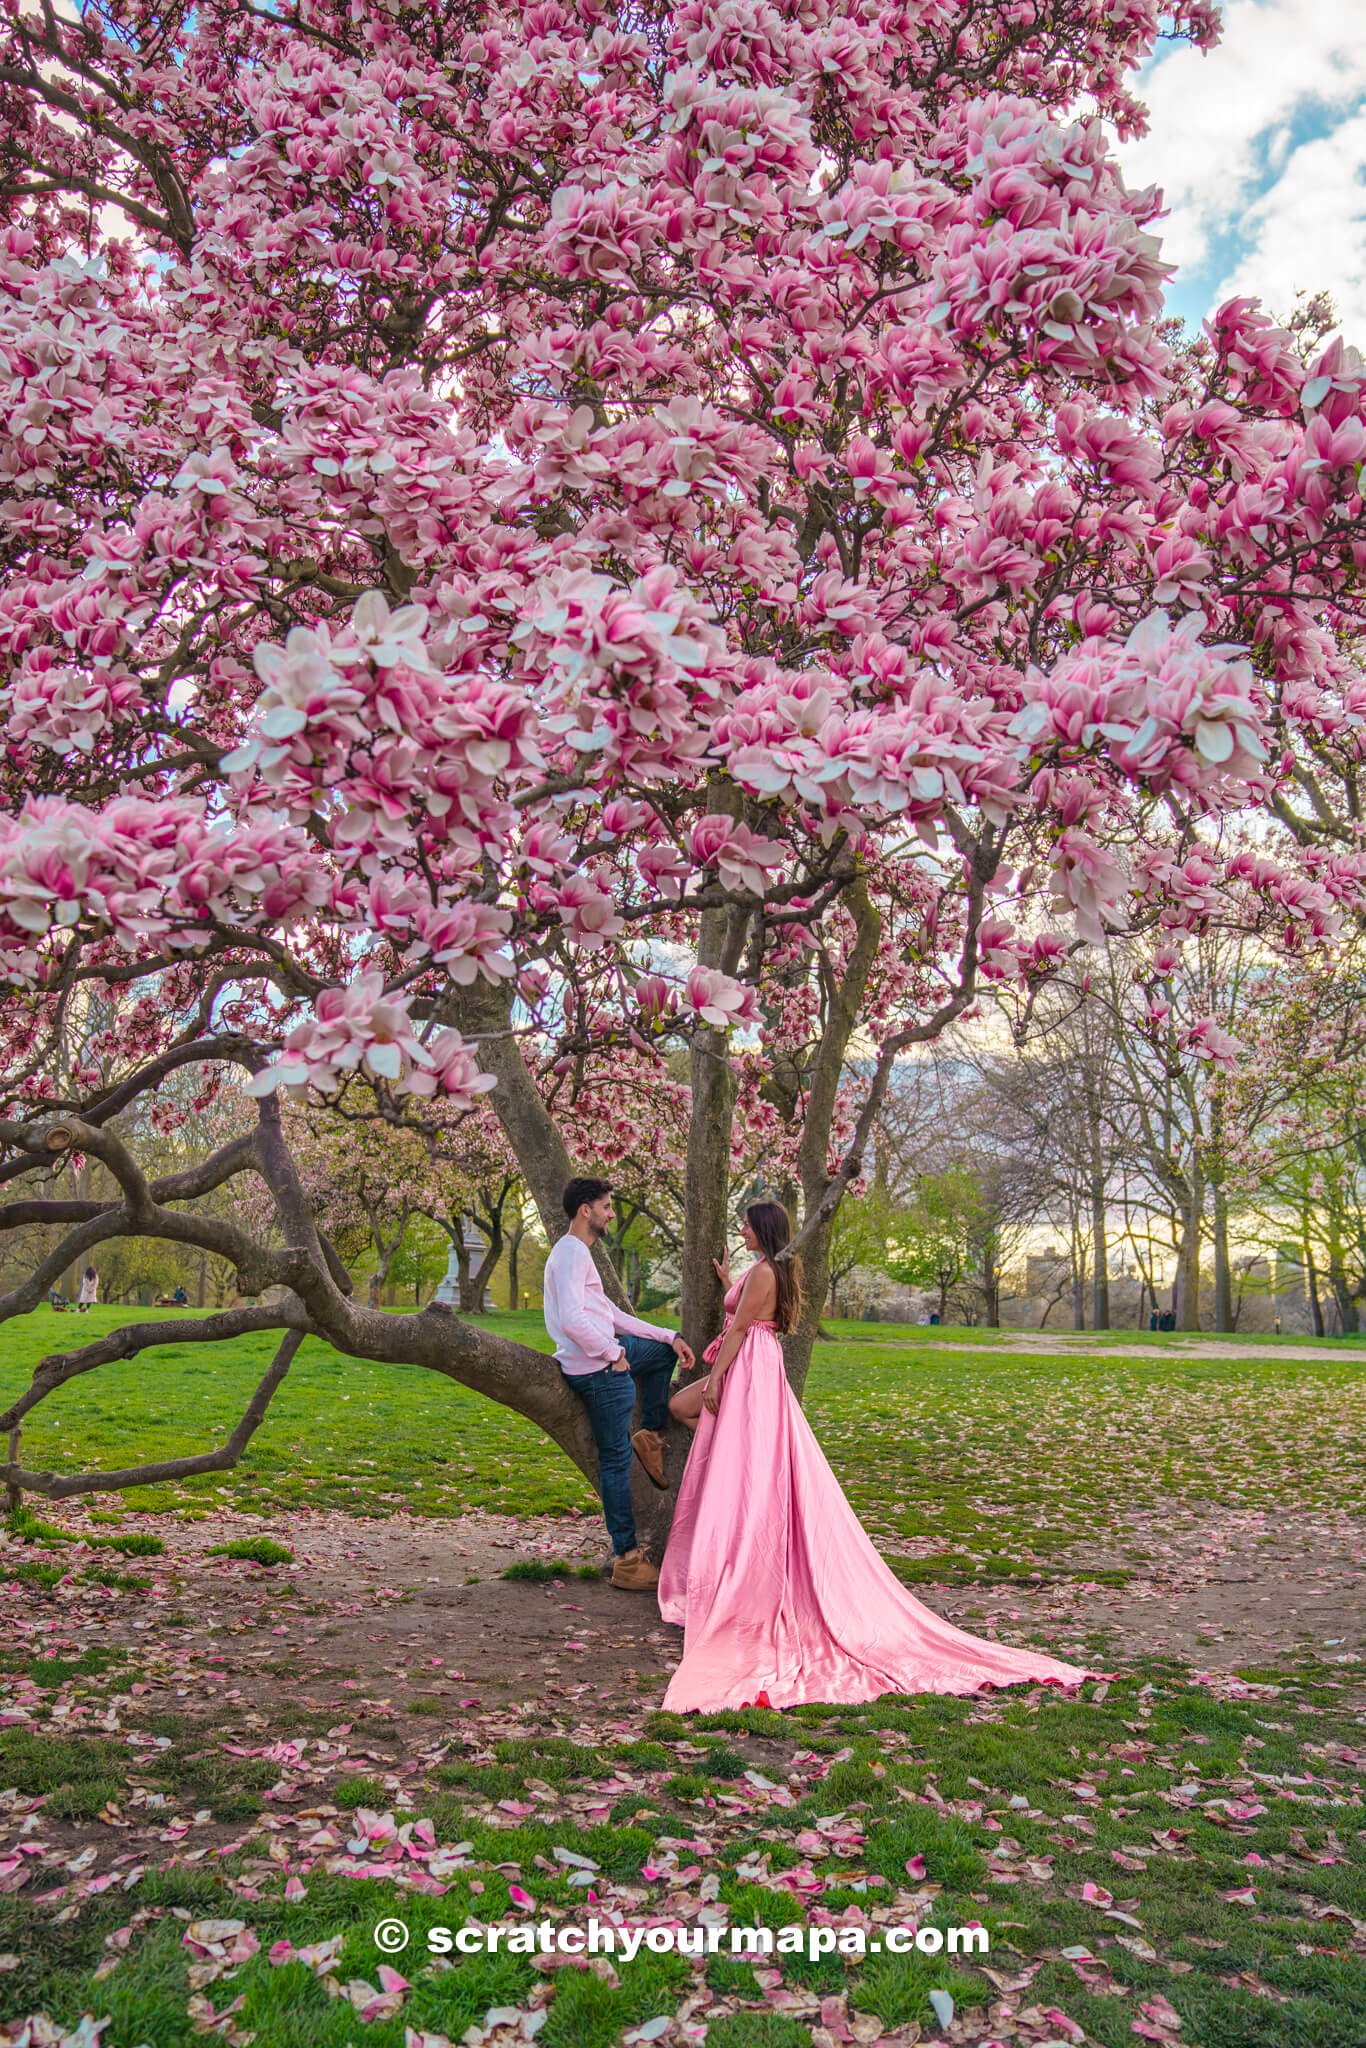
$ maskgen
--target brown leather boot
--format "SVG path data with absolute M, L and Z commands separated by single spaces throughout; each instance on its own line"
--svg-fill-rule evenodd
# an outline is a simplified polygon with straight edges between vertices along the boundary
M 651 1591 L 656 1587 L 659 1577 L 658 1569 L 648 1560 L 640 1549 L 636 1548 L 615 1558 L 610 1583 L 619 1589 L 641 1591 Z
M 643 1467 L 647 1476 L 655 1487 L 662 1489 L 666 1486 L 663 1436 L 652 1430 L 642 1429 L 635 1432 L 632 1437 L 633 1450 Z

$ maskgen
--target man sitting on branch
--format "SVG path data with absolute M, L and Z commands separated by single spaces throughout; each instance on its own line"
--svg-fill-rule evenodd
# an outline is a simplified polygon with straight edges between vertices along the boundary
M 595 1266 L 592 1249 L 611 1227 L 614 1217 L 609 1181 L 579 1176 L 569 1182 L 562 1197 L 570 1228 L 550 1250 L 543 1276 L 544 1317 L 563 1376 L 584 1401 L 598 1454 L 600 1490 L 604 1519 L 615 1552 L 611 1584 L 626 1590 L 652 1590 L 659 1574 L 638 1545 L 630 1489 L 633 1452 L 656 1487 L 665 1487 L 664 1432 L 667 1426 L 670 1383 L 676 1361 L 691 1369 L 695 1355 L 682 1337 L 632 1316 L 609 1301 Z M 631 1433 L 637 1390 L 641 1400 L 644 1426 Z

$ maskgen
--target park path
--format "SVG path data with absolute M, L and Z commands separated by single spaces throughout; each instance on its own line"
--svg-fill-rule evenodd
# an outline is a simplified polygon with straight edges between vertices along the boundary
M 1169 1359 L 1173 1356 L 1245 1361 L 1342 1362 L 1346 1359 L 1366 1359 L 1366 1348 L 1351 1339 L 1337 1346 L 1260 1344 L 1173 1334 L 1160 1343 L 1096 1344 L 1093 1332 L 1004 1331 L 984 1329 L 980 1342 L 934 1342 L 933 1351 L 979 1355 L 984 1352 L 1065 1357 L 1073 1354 L 1097 1360 L 1110 1358 Z M 914 1345 L 915 1339 L 839 1338 L 839 1342 L 856 1342 L 891 1349 Z
M 340 1715 L 363 1702 L 459 1720 L 462 1710 L 533 1695 L 571 1701 L 606 1688 L 625 1708 L 658 1703 L 679 1653 L 681 1633 L 661 1623 L 653 1598 L 616 1592 L 601 1575 L 532 1580 L 502 1576 L 523 1561 L 602 1567 L 602 1530 L 589 1516 L 519 1520 L 480 1513 L 439 1521 L 402 1515 L 383 1520 L 304 1510 L 290 1519 L 295 1564 L 276 1571 L 207 1554 L 210 1545 L 274 1526 L 232 1511 L 194 1522 L 146 1518 L 167 1543 L 166 1557 L 136 1561 L 157 1580 L 149 1595 L 131 1604 L 73 1577 L 40 1604 L 20 1584 L 0 1588 L 0 1632 L 47 1655 L 120 1650 L 140 1669 L 133 1690 L 146 1705 L 183 1711 L 213 1690 L 223 1707 L 248 1699 L 278 1719 L 306 1707 Z M 1188 1668 L 1227 1674 L 1305 1656 L 1342 1670 L 1353 1690 L 1366 1650 L 1366 1523 L 1341 1511 L 1191 1510 L 1159 1502 L 1117 1519 L 1104 1548 L 1077 1547 L 1064 1569 L 1023 1582 L 918 1585 L 917 1597 L 961 1626 L 1010 1641 L 1042 1641 L 1057 1655 L 1086 1662 L 1088 1639 L 1099 1630 L 1116 1669 L 1130 1658 L 1165 1656 Z M 1122 1586 L 1104 1585 L 1086 1575 L 1118 1564 L 1132 1574 Z

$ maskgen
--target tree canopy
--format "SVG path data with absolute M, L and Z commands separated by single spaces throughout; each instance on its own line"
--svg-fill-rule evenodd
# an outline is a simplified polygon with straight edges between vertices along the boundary
M 1159 34 L 1212 38 L 1206 0 L 802 4 L 504 6 L 464 0 L 89 5 L 77 18 L 0 4 L 0 649 L 4 662 L 0 872 L 5 1178 L 31 1183 L 5 1220 L 64 1226 L 62 1240 L 0 1307 L 25 1312 L 68 1261 L 117 1236 L 167 1237 L 232 1261 L 244 1291 L 273 1297 L 222 1328 L 277 1327 L 283 1363 L 307 1330 L 347 1352 L 434 1366 L 513 1403 L 590 1461 L 583 1423 L 545 1362 L 436 1312 L 395 1319 L 362 1308 L 305 1195 L 278 1096 L 363 1103 L 433 1143 L 453 1120 L 491 1111 L 549 1231 L 571 1162 L 615 1146 L 575 1108 L 635 1078 L 633 1138 L 682 1123 L 685 1323 L 705 1336 L 732 1172 L 749 1156 L 798 1211 L 819 1313 L 829 1232 L 898 1055 L 966 1012 L 991 980 L 1036 992 L 1079 943 L 1227 924 L 1294 948 L 1331 934 L 1362 900 L 1360 625 L 1366 377 L 1346 345 L 1232 301 L 1191 344 L 1164 321 L 1157 193 L 1126 189 L 1104 127 L 1142 124 L 1131 80 Z M 195 1115 L 239 1076 L 259 1120 L 188 1169 L 149 1178 L 123 1132 L 134 1104 Z M 157 1340 L 139 1328 L 52 1364 L 2 1425 L 67 1376 Z M 268 1229 L 185 1205 L 245 1174 L 265 1191 Z M 55 1163 L 100 1160 L 118 1194 L 39 1193 Z M 1192 1018 L 1198 1056 L 1224 1056 L 1214 1018 Z

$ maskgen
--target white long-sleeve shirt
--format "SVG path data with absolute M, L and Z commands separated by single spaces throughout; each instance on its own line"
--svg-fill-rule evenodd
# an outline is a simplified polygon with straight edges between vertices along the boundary
M 619 1349 L 618 1334 L 626 1333 L 671 1343 L 675 1332 L 647 1323 L 617 1308 L 607 1296 L 587 1244 L 568 1232 L 550 1249 L 543 1275 L 543 1312 L 547 1329 L 554 1341 L 555 1355 L 565 1373 L 572 1376 L 598 1372 L 613 1362 Z

